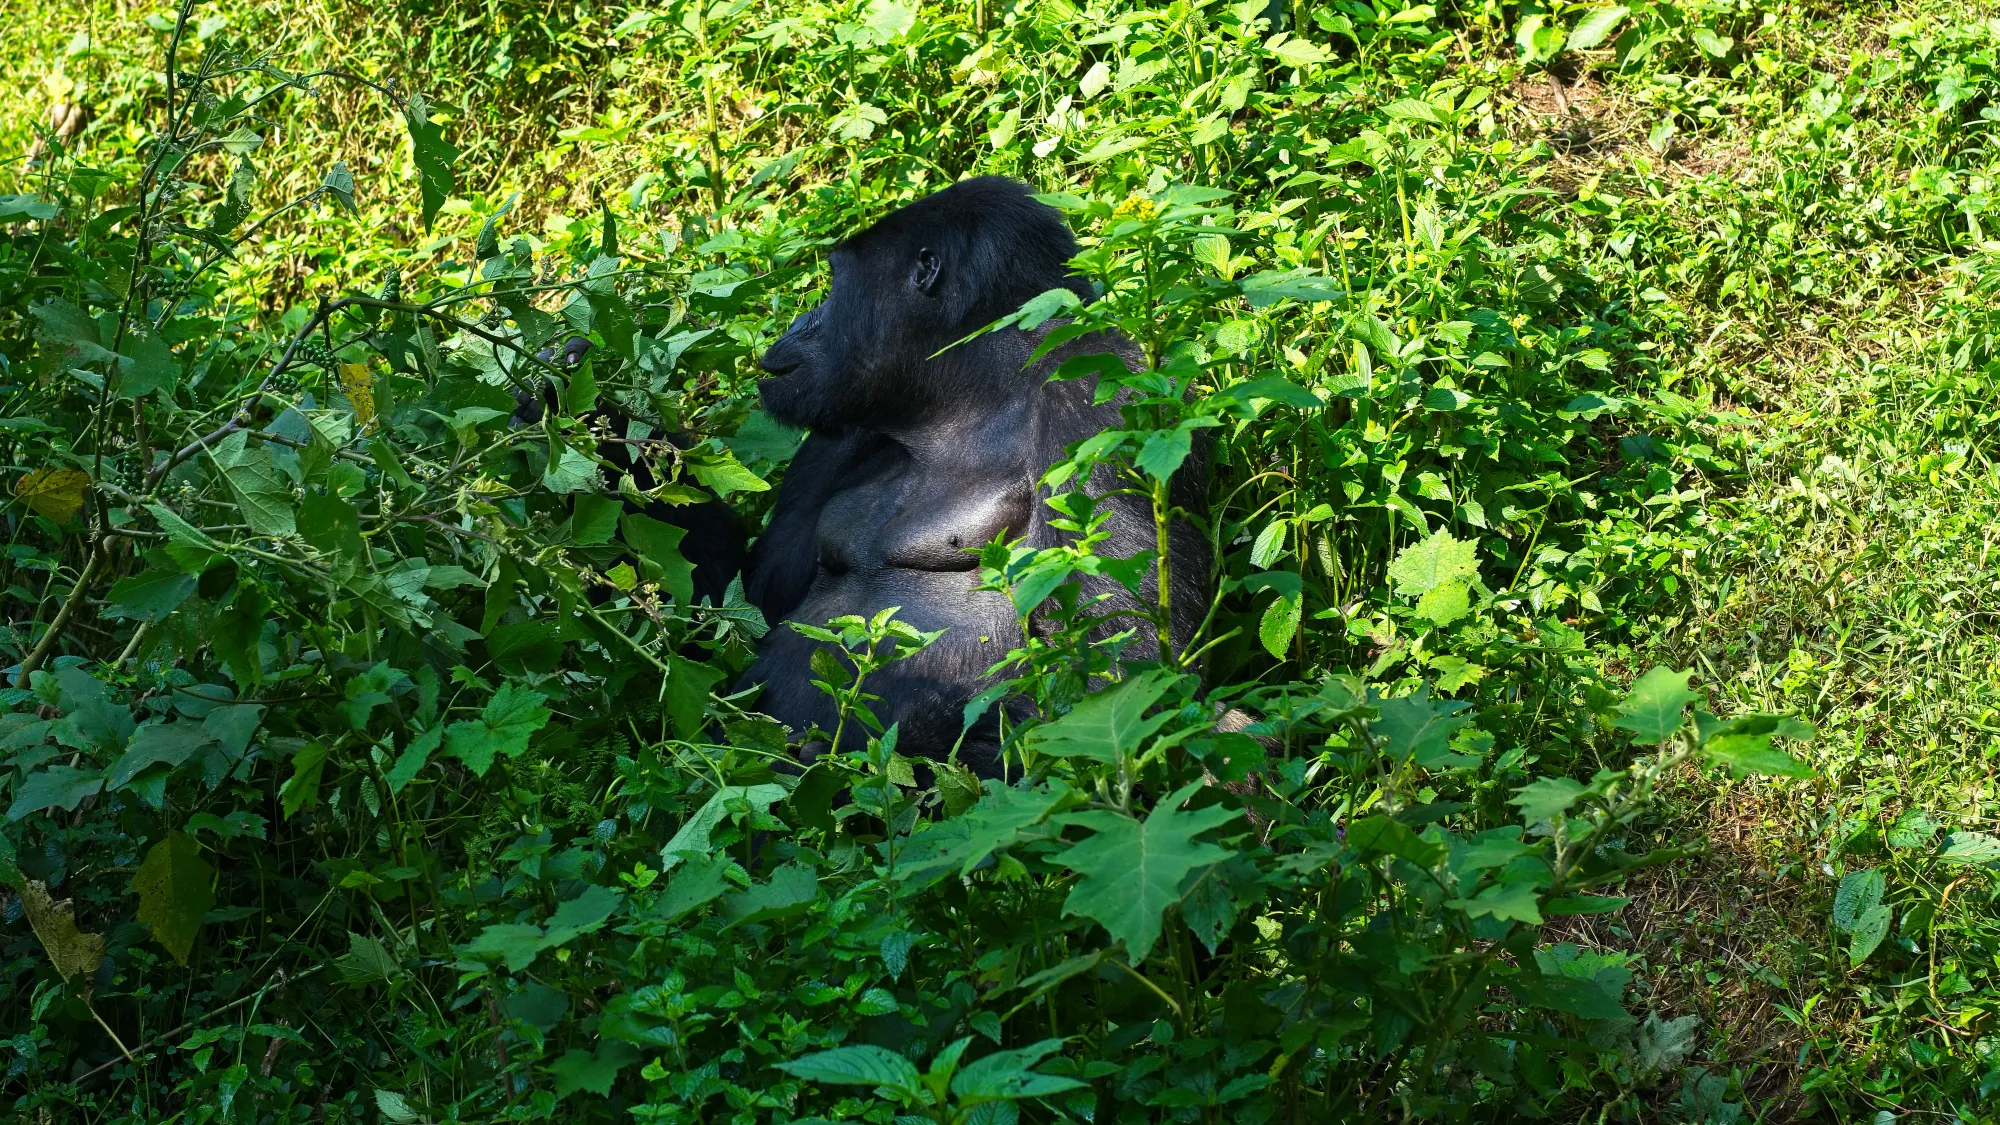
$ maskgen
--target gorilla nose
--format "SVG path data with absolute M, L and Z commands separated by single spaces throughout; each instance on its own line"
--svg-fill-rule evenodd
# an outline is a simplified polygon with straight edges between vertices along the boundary
M 802 358 L 795 350 L 785 347 L 782 341 L 766 351 L 758 362 L 758 367 L 772 376 L 781 377 L 791 373 L 802 365 Z

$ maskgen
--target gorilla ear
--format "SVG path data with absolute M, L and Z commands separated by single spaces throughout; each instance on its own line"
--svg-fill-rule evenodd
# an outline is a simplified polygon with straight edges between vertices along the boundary
M 912 270 L 911 281 L 913 287 L 927 295 L 935 295 L 939 282 L 941 270 L 938 258 L 929 248 L 922 248 L 917 252 L 915 264 Z

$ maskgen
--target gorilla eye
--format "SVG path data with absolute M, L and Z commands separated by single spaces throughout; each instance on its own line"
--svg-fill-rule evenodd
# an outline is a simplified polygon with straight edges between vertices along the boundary
M 949 537 L 949 546 L 956 548 L 961 546 L 961 537 L 958 535 L 953 535 Z

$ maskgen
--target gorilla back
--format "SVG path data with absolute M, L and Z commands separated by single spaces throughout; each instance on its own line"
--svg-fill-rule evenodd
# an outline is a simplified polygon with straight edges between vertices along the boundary
M 1068 446 L 1121 422 L 1117 403 L 1094 404 L 1094 380 L 1049 382 L 1049 374 L 1069 357 L 1110 351 L 1133 365 L 1137 352 L 1126 340 L 1083 337 L 1030 364 L 1041 335 L 1010 328 L 951 346 L 1042 292 L 1066 286 L 1088 300 L 1091 291 L 1065 269 L 1077 246 L 1060 216 L 1013 180 L 989 177 L 961 182 L 897 211 L 831 251 L 832 290 L 822 304 L 799 317 L 763 358 L 762 402 L 775 417 L 812 428 L 779 489 L 770 521 L 751 554 L 745 589 L 769 619 L 821 624 L 837 616 L 901 607 L 898 617 L 924 631 L 946 630 L 933 646 L 870 677 L 866 685 L 883 723 L 900 723 L 899 748 L 905 753 L 942 758 L 959 738 L 963 704 L 989 682 L 985 671 L 1021 642 L 1018 618 L 1005 595 L 978 591 L 977 548 L 999 536 L 1041 547 L 1064 541 L 1038 491 L 1039 479 Z M 833 704 L 809 682 L 814 642 L 781 625 L 768 636 L 745 681 L 765 685 L 759 708 L 798 731 L 835 729 Z M 1193 527 L 1179 520 L 1170 531 L 1176 637 L 1192 634 L 1209 570 L 1205 543 Z M 1099 554 L 1123 557 L 1155 544 L 1151 509 L 1141 498 L 1117 497 Z M 998 732 L 991 722 L 967 736 L 962 757 L 983 774 L 997 770 Z M 1191 456 L 1174 481 L 1177 504 L 1195 511 L 1204 486 L 1201 458 Z

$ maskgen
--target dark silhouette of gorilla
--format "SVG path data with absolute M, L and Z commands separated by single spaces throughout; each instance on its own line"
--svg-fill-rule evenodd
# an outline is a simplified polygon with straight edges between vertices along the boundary
M 1070 357 L 1109 352 L 1136 367 L 1138 351 L 1124 338 L 1083 337 L 1030 364 L 1042 333 L 1008 329 L 950 346 L 1049 289 L 1067 286 L 1088 301 L 1092 291 L 1066 268 L 1077 247 L 1060 214 L 1010 179 L 986 177 L 961 182 L 898 210 L 831 251 L 832 287 L 826 301 L 797 319 L 762 358 L 761 400 L 772 416 L 811 429 L 778 490 L 769 523 L 752 550 L 745 591 L 774 625 L 743 682 L 764 684 L 758 708 L 799 732 L 836 727 L 833 703 L 809 681 L 814 643 L 779 621 L 813 623 L 900 606 L 899 618 L 923 630 L 948 630 L 931 648 L 871 676 L 863 688 L 882 699 L 872 707 L 884 724 L 900 723 L 899 751 L 942 759 L 959 739 L 963 704 L 990 682 L 986 670 L 1021 642 L 1018 619 L 1005 595 L 980 591 L 976 549 L 999 535 L 1042 548 L 1063 541 L 1037 482 L 1068 446 L 1121 423 L 1118 404 L 1093 404 L 1095 378 L 1050 382 L 1050 374 Z M 1207 544 L 1183 519 L 1170 529 L 1175 636 L 1189 637 L 1206 607 Z M 1150 505 L 1138 497 L 1116 497 L 1099 555 L 1122 557 L 1156 545 Z M 998 772 L 998 723 L 990 716 L 967 736 L 960 758 L 984 775 Z M 1199 450 L 1175 477 L 1174 499 L 1185 511 L 1198 511 L 1206 482 Z M 1108 582 L 1085 593 L 1110 592 L 1130 606 L 1131 596 Z M 1106 471 L 1088 485 L 1099 493 L 1117 486 Z M 850 749 L 866 737 L 849 723 Z

